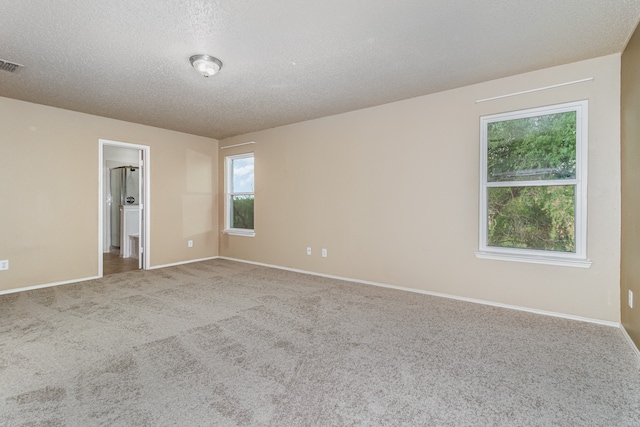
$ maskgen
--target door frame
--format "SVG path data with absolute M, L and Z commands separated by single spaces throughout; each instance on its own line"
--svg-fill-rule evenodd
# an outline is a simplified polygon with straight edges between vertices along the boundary
M 105 217 L 104 212 L 106 201 L 104 191 L 104 181 L 105 177 L 104 164 L 104 146 L 111 146 L 139 150 L 142 152 L 143 164 L 139 165 L 143 173 L 141 178 L 144 195 L 141 208 L 143 217 L 142 220 L 145 230 L 141 233 L 143 237 L 140 241 L 139 255 L 142 259 L 141 269 L 145 270 L 149 269 L 150 263 L 150 159 L 150 147 L 145 145 L 135 144 L 115 141 L 103 139 L 99 139 L 98 174 L 98 192 L 99 196 L 98 213 L 98 277 L 103 277 L 103 263 L 104 227 Z

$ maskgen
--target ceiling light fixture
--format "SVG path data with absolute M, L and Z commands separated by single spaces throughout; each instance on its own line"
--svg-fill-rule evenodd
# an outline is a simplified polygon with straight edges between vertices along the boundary
M 218 59 L 214 57 L 209 55 L 200 54 L 198 55 L 194 55 L 190 57 L 190 61 L 193 67 L 201 74 L 205 77 L 208 77 L 214 75 L 219 72 L 222 66 L 222 62 Z

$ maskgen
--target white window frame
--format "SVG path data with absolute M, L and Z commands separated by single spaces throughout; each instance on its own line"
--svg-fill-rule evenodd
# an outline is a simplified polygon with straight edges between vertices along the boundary
M 480 258 L 569 266 L 588 268 L 592 263 L 587 257 L 587 187 L 588 107 L 587 100 L 484 116 L 480 120 L 480 165 L 479 250 L 475 255 Z M 575 179 L 553 180 L 488 182 L 487 135 L 488 123 L 567 112 L 576 111 L 576 174 Z M 488 188 L 495 187 L 510 187 L 515 185 L 520 186 L 534 186 L 575 185 L 575 252 L 570 253 L 557 251 L 539 250 L 488 246 L 488 220 L 487 216 L 488 206 Z
M 255 229 L 231 228 L 231 215 L 232 197 L 242 195 L 253 195 L 255 200 L 255 186 L 253 192 L 232 192 L 233 174 L 233 161 L 236 160 L 248 158 L 254 158 L 254 166 L 255 164 L 255 157 L 253 152 L 227 156 L 225 158 L 225 198 L 224 215 L 225 227 L 222 233 L 233 235 L 255 237 Z M 255 220 L 255 210 L 254 212 L 254 222 Z

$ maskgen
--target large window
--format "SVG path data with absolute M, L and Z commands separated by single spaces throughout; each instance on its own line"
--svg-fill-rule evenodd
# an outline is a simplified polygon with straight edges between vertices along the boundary
M 480 249 L 477 255 L 482 257 L 589 267 L 590 263 L 586 258 L 586 191 L 587 101 L 578 102 L 481 117 L 481 183 L 480 206 Z
M 225 208 L 225 233 L 252 236 L 254 235 L 254 157 L 253 153 L 243 154 L 225 157 L 225 193 L 226 197 Z

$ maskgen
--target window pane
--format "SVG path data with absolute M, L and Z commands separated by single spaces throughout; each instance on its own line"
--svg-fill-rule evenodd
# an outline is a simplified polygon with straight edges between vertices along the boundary
M 231 196 L 230 228 L 250 229 L 254 229 L 254 196 L 252 195 Z
M 231 192 L 254 192 L 254 157 L 247 157 L 249 158 L 232 159 L 232 187 Z
M 574 179 L 576 175 L 576 111 L 567 112 L 496 122 L 487 124 L 487 160 L 488 182 L 565 179 Z
M 488 246 L 569 252 L 575 252 L 575 188 L 572 184 L 567 186 L 552 186 L 488 188 Z

